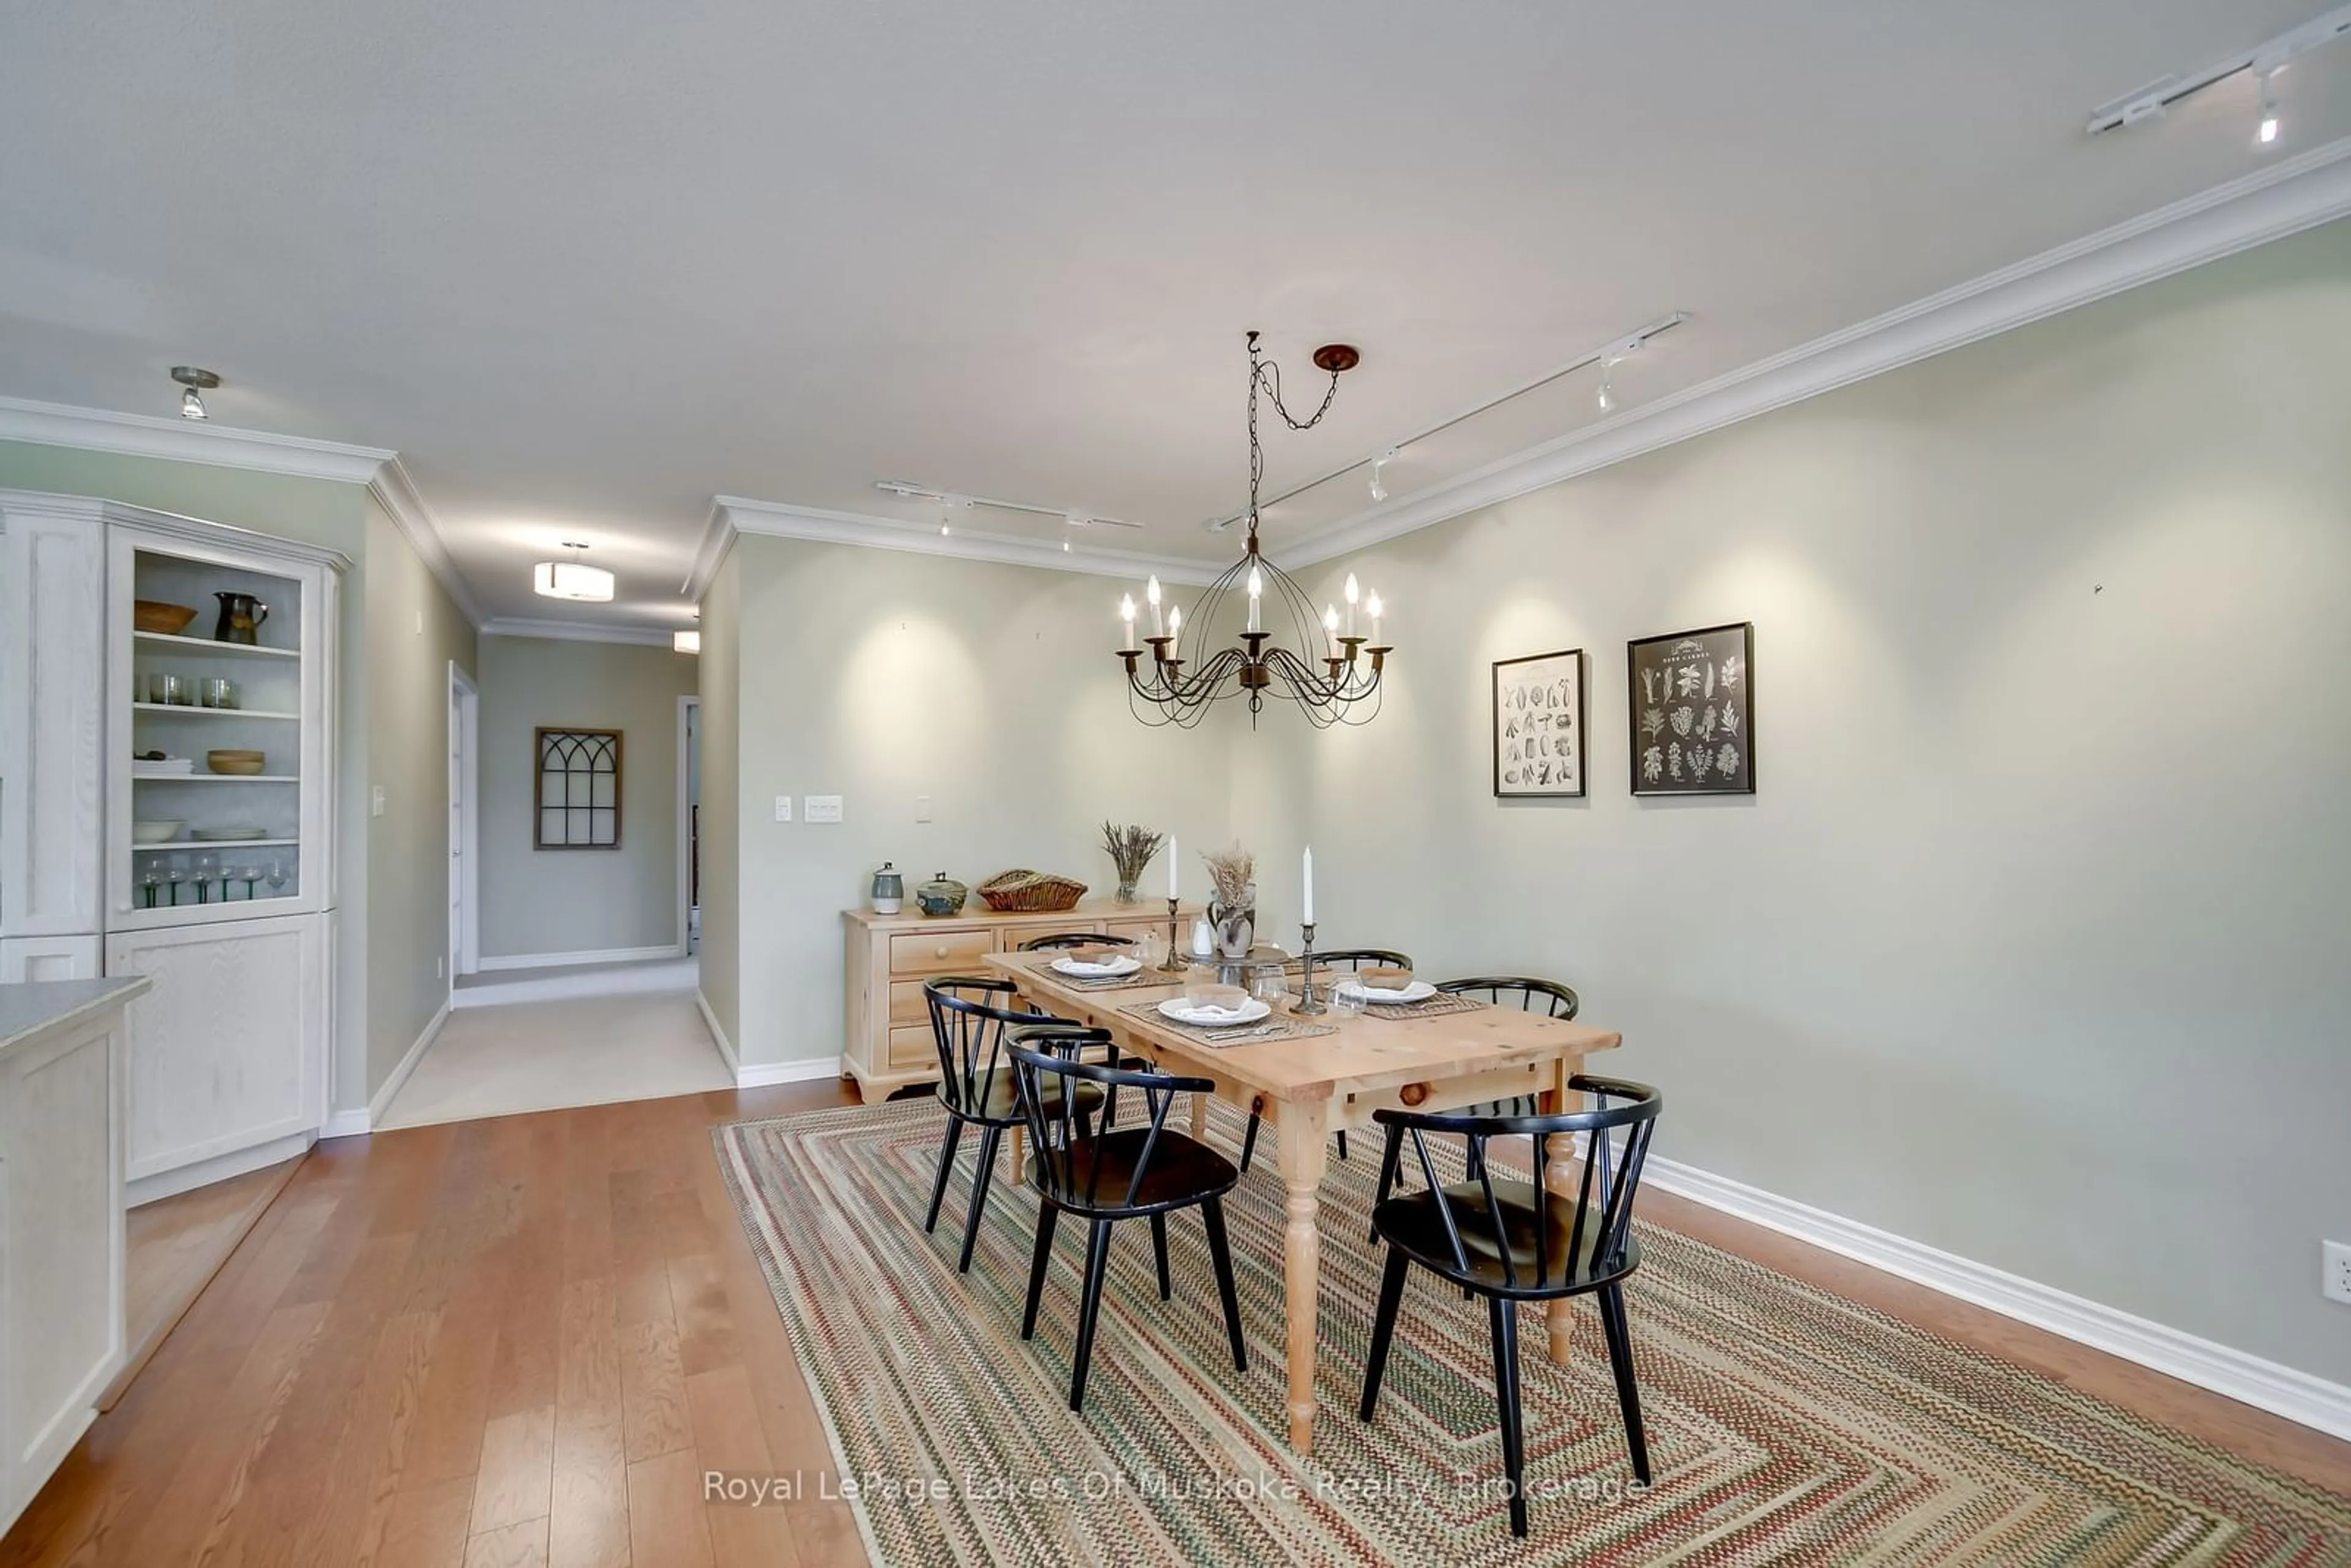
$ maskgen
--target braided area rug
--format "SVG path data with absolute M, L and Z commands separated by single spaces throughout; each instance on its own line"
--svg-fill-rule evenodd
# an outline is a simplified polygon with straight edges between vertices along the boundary
M 712 1134 L 725 1176 L 805 1369 L 870 1551 L 878 1563 L 1640 1563 L 2351 1564 L 2351 1497 L 2326 1492 L 1745 1260 L 1651 1226 L 1626 1297 L 1656 1485 L 1634 1488 L 1596 1312 L 1580 1301 L 1572 1365 L 1552 1366 L 1536 1308 L 1520 1325 L 1531 1537 L 1508 1532 L 1487 1312 L 1416 1270 L 1406 1291 L 1374 1424 L 1355 1416 L 1380 1270 L 1366 1232 L 1375 1160 L 1336 1161 L 1322 1190 L 1321 1411 L 1311 1460 L 1286 1445 L 1280 1178 L 1263 1159 L 1226 1200 L 1250 1368 L 1234 1372 L 1197 1212 L 1170 1218 L 1174 1301 L 1159 1302 L 1146 1224 L 1119 1226 L 1082 1416 L 1066 1408 L 1085 1226 L 1060 1226 L 1035 1340 L 1019 1340 L 1037 1199 L 997 1176 L 970 1273 L 955 1272 L 973 1156 L 967 1136 L 934 1236 L 921 1230 L 944 1120 L 935 1103 L 917 1100 L 720 1126 Z M 1237 1155 L 1242 1116 L 1218 1104 L 1210 1136 Z M 818 1478 L 782 1478 L 815 1496 Z

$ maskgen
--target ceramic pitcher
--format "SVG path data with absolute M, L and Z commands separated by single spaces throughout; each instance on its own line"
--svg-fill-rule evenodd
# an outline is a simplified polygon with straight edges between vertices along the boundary
M 268 616 L 268 608 L 251 594 L 221 591 L 214 594 L 221 605 L 213 640 L 257 646 L 257 628 Z

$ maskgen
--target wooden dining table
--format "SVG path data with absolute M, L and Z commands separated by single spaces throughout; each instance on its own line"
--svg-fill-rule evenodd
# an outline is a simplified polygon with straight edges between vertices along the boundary
M 1119 1050 L 1180 1074 L 1213 1080 L 1217 1095 L 1246 1110 L 1257 1103 L 1276 1132 L 1279 1172 L 1286 1189 L 1284 1249 L 1289 1438 L 1298 1452 L 1311 1453 L 1314 1425 L 1320 1249 L 1316 1211 L 1332 1133 L 1370 1127 L 1374 1110 L 1397 1107 L 1433 1112 L 1533 1093 L 1546 1113 L 1580 1109 L 1581 1094 L 1569 1086 L 1589 1055 L 1621 1045 L 1620 1034 L 1506 1006 L 1414 1017 L 1330 1013 L 1297 1021 L 1332 1027 L 1332 1034 L 1219 1044 L 1169 1019 L 1134 1017 L 1123 1009 L 1180 995 L 1184 977 L 1169 973 L 1163 984 L 1095 989 L 1056 972 L 1050 952 L 990 954 L 987 966 L 1013 981 L 1032 1006 L 1109 1031 Z M 1570 1302 L 1550 1302 L 1547 1322 L 1550 1354 L 1563 1365 L 1570 1344 Z M 1545 1185 L 1574 1200 L 1571 1159 L 1560 1139 L 1544 1174 Z M 1190 1110 L 1194 1136 L 1204 1134 L 1207 1103 L 1196 1095 Z M 1278 1005 L 1286 1017 L 1293 998 Z

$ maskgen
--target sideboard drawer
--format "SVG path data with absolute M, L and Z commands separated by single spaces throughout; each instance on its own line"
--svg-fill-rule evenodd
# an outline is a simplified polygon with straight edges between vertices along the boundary
M 893 1029 L 918 1025 L 928 1028 L 929 1011 L 924 988 L 925 982 L 920 979 L 892 980 L 888 987 L 889 1002 L 887 1026 Z
M 888 1039 L 887 1063 L 892 1070 L 935 1069 L 938 1060 L 935 1038 L 930 1027 L 926 1024 L 917 1028 L 897 1027 L 890 1029 Z
M 935 974 L 965 969 L 978 970 L 981 957 L 996 949 L 996 933 L 985 927 L 934 932 L 910 932 L 892 936 L 889 940 L 889 966 L 892 976 Z

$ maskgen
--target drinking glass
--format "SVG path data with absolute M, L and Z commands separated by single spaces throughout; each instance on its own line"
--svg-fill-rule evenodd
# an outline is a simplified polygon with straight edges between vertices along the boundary
M 207 852 L 194 857 L 194 874 L 198 889 L 200 904 L 208 902 L 211 883 L 218 873 L 219 862 L 216 855 Z M 225 885 L 222 892 L 225 900 Z
M 168 863 L 163 878 L 170 889 L 169 904 L 177 907 L 180 887 L 188 879 L 188 872 L 183 861 L 175 856 Z
M 278 896 L 287 879 L 287 873 L 282 860 L 273 858 L 268 866 L 266 881 L 270 889 L 272 897 Z
M 184 705 L 191 701 L 184 678 L 177 674 L 159 673 L 152 676 L 150 684 L 150 699 L 152 703 L 169 705 Z
M 151 857 L 140 879 L 143 893 L 144 906 L 150 908 L 157 907 L 159 890 L 164 879 L 162 872 Z
M 1334 1018 L 1351 1018 L 1360 1016 L 1364 1009 L 1364 999 L 1360 989 L 1348 983 L 1351 977 L 1334 976 L 1327 985 L 1326 997 L 1330 1015 Z
M 1278 1007 L 1288 994 L 1289 987 L 1287 975 L 1279 968 L 1260 969 L 1252 979 L 1249 992 L 1255 998 L 1267 1002 L 1270 1006 Z
M 198 695 L 202 706 L 218 709 L 234 709 L 238 706 L 234 684 L 225 677 L 205 677 L 201 683 Z

